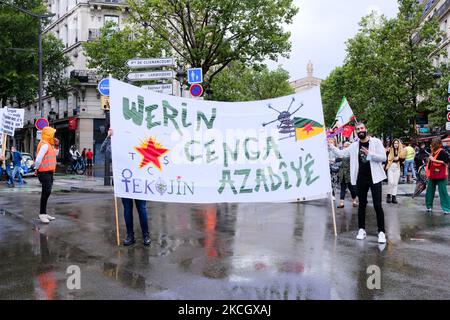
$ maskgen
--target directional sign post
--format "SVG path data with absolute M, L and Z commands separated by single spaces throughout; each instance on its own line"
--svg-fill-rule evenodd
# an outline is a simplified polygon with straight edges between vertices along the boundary
M 192 84 L 190 87 L 190 92 L 193 97 L 200 97 L 203 93 L 203 87 L 199 84 Z
M 201 68 L 192 68 L 187 70 L 188 79 L 188 83 L 191 84 L 202 83 L 203 81 L 203 73 Z
M 172 79 L 174 76 L 173 71 L 152 71 L 150 72 L 133 72 L 128 74 L 127 77 L 130 81 L 144 81 L 148 80 L 167 79 Z
M 171 84 L 156 84 L 154 85 L 146 85 L 140 86 L 144 89 L 150 90 L 162 93 L 168 94 L 172 94 L 173 92 L 173 85 Z
M 137 58 L 131 59 L 126 62 L 126 65 L 130 68 L 134 69 L 143 68 L 165 67 L 172 66 L 174 66 L 174 58 L 170 57 L 168 58 Z
M 100 94 L 105 96 L 109 96 L 110 92 L 109 91 L 109 79 L 107 78 L 105 78 L 101 80 L 98 85 L 98 90 Z

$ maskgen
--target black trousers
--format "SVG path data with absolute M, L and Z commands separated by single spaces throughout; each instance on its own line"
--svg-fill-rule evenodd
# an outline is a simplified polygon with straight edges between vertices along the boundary
M 370 188 L 373 200 L 373 205 L 376 212 L 377 223 L 378 227 L 378 232 L 385 232 L 384 213 L 382 207 L 382 182 L 375 184 L 368 182 L 357 181 L 357 194 L 359 199 L 358 216 L 358 225 L 359 229 L 365 229 L 365 224 L 367 201 L 367 196 Z
M 351 183 L 347 183 L 343 182 L 345 183 L 341 183 L 340 192 L 340 199 L 343 200 L 345 199 L 345 193 L 348 186 L 348 188 L 351 194 L 352 199 L 355 199 L 357 195 L 354 187 Z
M 40 214 L 47 214 L 46 210 L 47 206 L 48 199 L 50 195 L 52 190 L 53 180 L 53 172 L 38 172 L 38 178 L 42 186 L 41 196 L 40 203 Z

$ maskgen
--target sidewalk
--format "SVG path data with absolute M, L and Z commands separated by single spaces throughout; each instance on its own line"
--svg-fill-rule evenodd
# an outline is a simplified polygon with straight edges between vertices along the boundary
M 409 184 L 404 183 L 398 185 L 398 189 L 397 196 L 412 196 L 415 190 L 416 185 L 415 183 Z M 418 196 L 421 197 L 425 197 L 426 190 L 425 192 L 425 190 Z M 386 191 L 387 187 L 387 183 L 386 185 L 383 185 L 383 192 Z
M 70 192 L 93 193 L 113 193 L 113 186 L 104 186 L 104 178 L 100 177 L 95 177 L 83 175 L 71 175 L 56 173 L 54 177 L 53 192 Z M 25 177 L 26 184 L 19 186 L 16 181 L 16 187 L 10 188 L 6 185 L 6 181 L 2 181 L 0 184 L 0 192 L 41 192 L 41 185 L 37 177 Z

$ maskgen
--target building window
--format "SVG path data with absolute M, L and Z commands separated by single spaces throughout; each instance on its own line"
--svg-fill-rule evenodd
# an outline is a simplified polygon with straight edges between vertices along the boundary
M 119 29 L 119 16 L 107 15 L 105 15 L 104 18 L 104 24 L 108 24 L 106 23 L 110 22 L 114 23 L 115 26 L 114 29 L 117 30 Z

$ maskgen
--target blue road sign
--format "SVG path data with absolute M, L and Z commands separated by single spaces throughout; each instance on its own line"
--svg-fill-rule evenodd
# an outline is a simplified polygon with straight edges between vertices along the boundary
M 98 85 L 98 90 L 101 95 L 108 96 L 110 95 L 109 88 L 109 78 L 105 78 L 101 80 Z
M 188 78 L 188 82 L 189 84 L 202 83 L 203 81 L 203 76 L 202 69 L 200 68 L 192 68 L 187 70 Z

